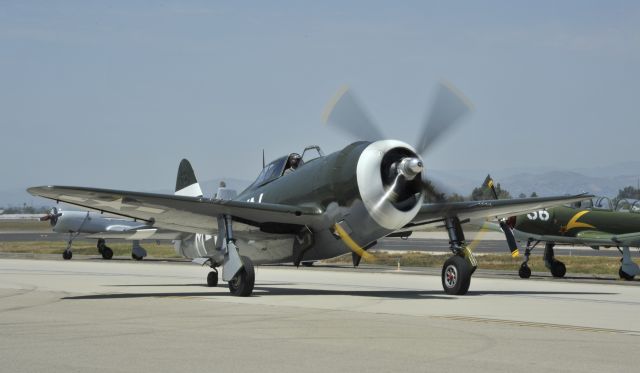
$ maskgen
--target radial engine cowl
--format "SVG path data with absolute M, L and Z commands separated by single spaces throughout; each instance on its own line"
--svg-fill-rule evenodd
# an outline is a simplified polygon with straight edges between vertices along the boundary
M 384 140 L 371 143 L 366 147 L 360 156 L 357 167 L 357 179 L 359 191 L 363 202 L 372 218 L 382 227 L 392 230 L 399 229 L 411 221 L 417 214 L 423 201 L 422 184 L 422 176 L 423 166 L 422 161 L 410 145 L 396 140 Z

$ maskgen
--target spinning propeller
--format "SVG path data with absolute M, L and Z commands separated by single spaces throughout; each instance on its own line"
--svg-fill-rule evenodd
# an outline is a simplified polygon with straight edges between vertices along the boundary
M 422 157 L 428 153 L 436 143 L 440 140 L 458 124 L 462 118 L 473 110 L 473 105 L 464 95 L 451 84 L 446 82 L 442 82 L 437 86 L 435 97 L 430 109 L 422 123 L 421 130 L 415 145 L 416 154 L 408 156 L 398 163 L 393 165 L 389 173 L 394 176 L 386 179 L 386 186 L 390 186 L 392 191 L 388 197 L 391 201 L 407 180 L 412 180 L 422 172 L 424 168 Z M 331 125 L 357 140 L 376 141 L 385 138 L 379 128 L 371 119 L 355 95 L 348 87 L 344 86 L 337 93 L 327 106 L 323 115 L 324 122 Z M 423 178 L 421 182 L 423 191 L 434 200 L 441 200 L 443 194 L 438 192 L 430 180 Z
M 406 149 L 390 156 L 385 155 L 382 160 L 382 180 L 386 191 L 377 205 L 378 206 L 388 201 L 401 210 L 405 209 L 409 203 L 415 202 L 415 196 L 422 193 L 428 200 L 442 202 L 444 194 L 439 192 L 432 181 L 423 176 L 424 164 L 422 157 L 426 155 L 434 146 L 439 141 L 457 125 L 463 117 L 472 111 L 473 107 L 469 100 L 459 91 L 450 84 L 442 81 L 437 87 L 436 93 L 431 107 L 422 123 L 421 129 L 413 151 Z M 372 120 L 357 98 L 347 86 L 341 88 L 327 106 L 323 115 L 324 122 L 332 125 L 354 139 L 374 142 L 385 138 L 379 128 Z M 364 251 L 349 236 L 336 225 L 335 230 L 338 235 L 343 238 L 352 251 L 361 256 Z
M 57 211 L 59 210 L 55 207 L 52 207 L 48 214 L 45 215 L 39 218 L 40 221 L 49 221 L 51 226 L 54 227 L 57 223 L 59 217 L 62 216 L 62 213 Z

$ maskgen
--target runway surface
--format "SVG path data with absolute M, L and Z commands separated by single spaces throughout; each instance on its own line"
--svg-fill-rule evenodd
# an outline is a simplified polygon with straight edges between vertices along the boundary
M 467 370 L 476 372 L 551 371 L 585 372 L 637 371 L 640 361 L 637 351 L 640 346 L 640 282 L 626 283 L 614 280 L 589 283 L 546 278 L 527 280 L 474 276 L 469 296 L 444 296 L 439 276 L 420 271 L 397 272 L 388 268 L 362 270 L 330 268 L 258 267 L 255 295 L 244 299 L 230 296 L 226 287 L 208 288 L 203 285 L 207 269 L 184 263 L 0 259 L 0 371 L 68 372 L 211 371 L 227 372 L 436 371 Z
M 448 239 L 442 238 L 445 234 L 426 234 L 431 238 L 410 238 L 406 240 L 398 238 L 389 238 L 380 240 L 376 248 L 391 251 L 422 251 L 426 252 L 449 253 L 449 243 Z M 0 241 L 9 242 L 31 241 L 32 242 L 47 242 L 51 241 L 66 242 L 68 238 L 67 234 L 35 232 L 26 233 L 20 232 L 0 232 Z M 614 248 L 602 248 L 599 250 L 594 250 L 588 247 L 580 246 L 567 246 L 557 245 L 555 248 L 555 255 L 601 256 L 620 257 L 620 252 Z M 503 236 L 492 232 L 489 234 L 487 239 L 482 239 L 474 250 L 477 253 L 508 253 L 508 248 Z M 544 244 L 539 244 L 533 252 L 533 255 L 542 255 L 544 248 Z M 80 236 L 75 241 L 88 241 L 95 243 L 96 239 L 88 239 Z M 634 258 L 637 254 L 638 250 L 634 248 L 632 250 Z M 470 240 L 473 240 L 473 235 L 470 235 Z M 520 251 L 524 252 L 524 248 Z

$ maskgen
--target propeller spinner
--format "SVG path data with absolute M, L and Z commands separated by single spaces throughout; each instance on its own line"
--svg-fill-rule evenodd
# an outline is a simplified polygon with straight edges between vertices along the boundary
M 40 221 L 49 221 L 51 226 L 54 227 L 57 223 L 59 217 L 62 216 L 62 213 L 58 211 L 57 207 L 52 207 L 48 214 L 45 215 L 39 218 Z

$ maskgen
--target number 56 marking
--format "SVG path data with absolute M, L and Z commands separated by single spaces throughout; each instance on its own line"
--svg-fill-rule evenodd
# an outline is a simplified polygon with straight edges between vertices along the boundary
M 548 211 L 544 210 L 541 210 L 537 211 L 531 212 L 527 214 L 528 219 L 533 220 L 539 219 L 542 221 L 548 221 L 550 217 L 550 215 Z

